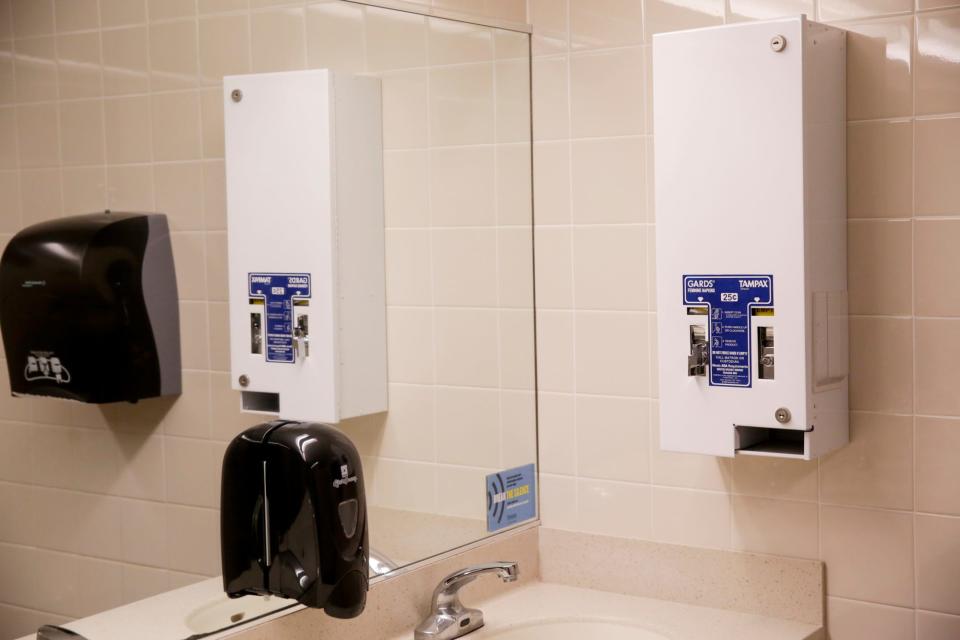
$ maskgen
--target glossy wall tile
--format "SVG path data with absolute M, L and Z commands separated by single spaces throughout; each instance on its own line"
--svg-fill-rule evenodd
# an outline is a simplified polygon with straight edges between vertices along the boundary
M 949 535 L 957 523 L 955 458 L 959 454 L 954 417 L 959 415 L 953 334 L 960 329 L 954 225 L 960 215 L 958 113 L 960 109 L 960 5 L 952 0 L 733 0 L 597 2 L 530 0 L 528 16 L 534 27 L 534 130 L 541 461 L 544 526 L 826 560 L 829 634 L 837 640 L 947 638 L 960 627 L 955 590 L 944 578 L 960 557 L 960 543 Z M 660 452 L 655 381 L 652 248 L 642 240 L 655 234 L 650 157 L 655 142 L 651 116 L 650 44 L 656 32 L 801 14 L 848 29 L 847 156 L 852 444 L 821 461 L 805 462 L 752 458 L 723 459 Z M 649 405 L 649 418 L 636 415 L 636 403 Z M 631 522 L 622 521 L 622 510 L 632 509 Z

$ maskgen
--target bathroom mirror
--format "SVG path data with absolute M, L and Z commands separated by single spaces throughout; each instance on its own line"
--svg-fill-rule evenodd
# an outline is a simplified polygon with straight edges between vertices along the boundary
M 377 574 L 401 568 L 489 536 L 487 476 L 536 462 L 529 37 L 522 27 L 452 19 L 418 5 L 353 2 L 211 2 L 0 2 L 0 83 L 0 233 L 4 243 L 20 228 L 46 219 L 101 210 L 165 212 L 171 226 L 179 289 L 184 391 L 180 397 L 101 406 L 0 395 L 0 640 L 32 634 L 41 624 L 68 624 L 95 640 L 114 637 L 180 638 L 266 615 L 293 603 L 277 599 L 228 601 L 219 590 L 219 463 L 232 436 L 270 417 L 243 413 L 229 380 L 222 76 L 318 67 L 374 75 L 382 80 L 385 190 L 389 412 L 340 423 L 362 454 Z M 148 636 L 138 610 L 123 605 L 154 596 L 164 613 Z M 100 613 L 90 626 L 74 621 Z

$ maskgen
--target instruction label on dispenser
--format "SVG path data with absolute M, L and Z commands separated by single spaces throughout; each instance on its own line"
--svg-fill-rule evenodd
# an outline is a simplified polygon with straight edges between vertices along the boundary
M 683 279 L 684 295 L 683 301 L 686 306 L 707 306 L 709 315 L 709 384 L 713 386 L 752 387 L 751 348 L 751 307 L 773 305 L 773 277 L 769 275 L 685 275 Z
M 486 476 L 487 528 L 488 532 L 493 532 L 536 517 L 536 485 L 535 464 L 530 464 Z
M 295 359 L 293 345 L 294 301 L 300 299 L 309 299 L 311 294 L 310 273 L 250 273 L 248 276 L 249 298 L 264 300 L 264 314 L 266 357 L 267 362 L 293 363 Z

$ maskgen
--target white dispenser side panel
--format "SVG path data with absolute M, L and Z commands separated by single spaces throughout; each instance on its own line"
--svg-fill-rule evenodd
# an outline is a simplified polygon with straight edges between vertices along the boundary
M 846 32 L 835 27 L 808 21 L 805 42 L 805 152 L 807 288 L 812 294 L 812 339 L 815 347 L 809 350 L 811 372 L 808 411 L 815 430 L 810 433 L 808 452 L 810 458 L 818 457 L 847 443 L 849 439 L 848 418 L 848 357 L 846 163 L 846 101 Z
M 333 223 L 331 74 L 325 70 L 224 77 L 225 156 L 228 217 L 230 318 L 232 388 L 249 392 L 279 393 L 279 416 L 292 419 L 338 422 L 338 391 L 337 294 L 335 266 L 337 258 Z M 294 362 L 270 362 L 261 354 L 251 353 L 250 273 L 310 274 L 309 307 L 293 307 L 291 321 L 304 309 L 309 309 L 309 357 L 295 357 Z M 245 387 L 238 382 L 242 374 L 250 381 Z M 233 98 L 235 90 L 243 94 L 239 101 Z
M 339 261 L 337 265 L 339 288 L 340 409 L 341 419 L 385 411 L 388 406 L 386 321 L 384 201 L 381 87 L 379 78 L 335 73 L 333 80 L 335 112 L 335 195 Z
M 662 448 L 669 450 L 728 456 L 735 454 L 735 425 L 800 430 L 806 427 L 808 304 L 805 288 L 804 222 L 803 75 L 803 18 L 797 18 L 656 35 L 653 46 L 657 264 L 658 348 Z M 684 276 L 772 276 L 774 317 L 749 317 L 750 386 L 711 386 L 707 376 L 689 376 L 690 325 L 700 323 L 713 329 L 705 316 L 688 315 L 684 300 Z M 757 379 L 758 327 L 773 327 L 776 340 L 775 379 Z M 792 419 L 783 425 L 774 418 L 778 407 L 790 408 Z M 784 36 L 788 45 L 780 52 L 772 50 L 771 39 L 776 35 Z

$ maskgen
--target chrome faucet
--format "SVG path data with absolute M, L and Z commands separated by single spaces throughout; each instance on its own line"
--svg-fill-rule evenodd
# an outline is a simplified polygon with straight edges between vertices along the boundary
M 513 582 L 517 580 L 519 572 L 518 564 L 514 562 L 495 562 L 491 563 L 476 565 L 462 569 L 449 575 L 438 584 L 432 595 L 432 614 L 420 623 L 415 630 L 415 640 L 453 640 L 481 628 L 484 624 L 482 610 L 465 608 L 459 597 L 459 589 L 471 582 L 484 573 L 496 573 L 503 582 Z

